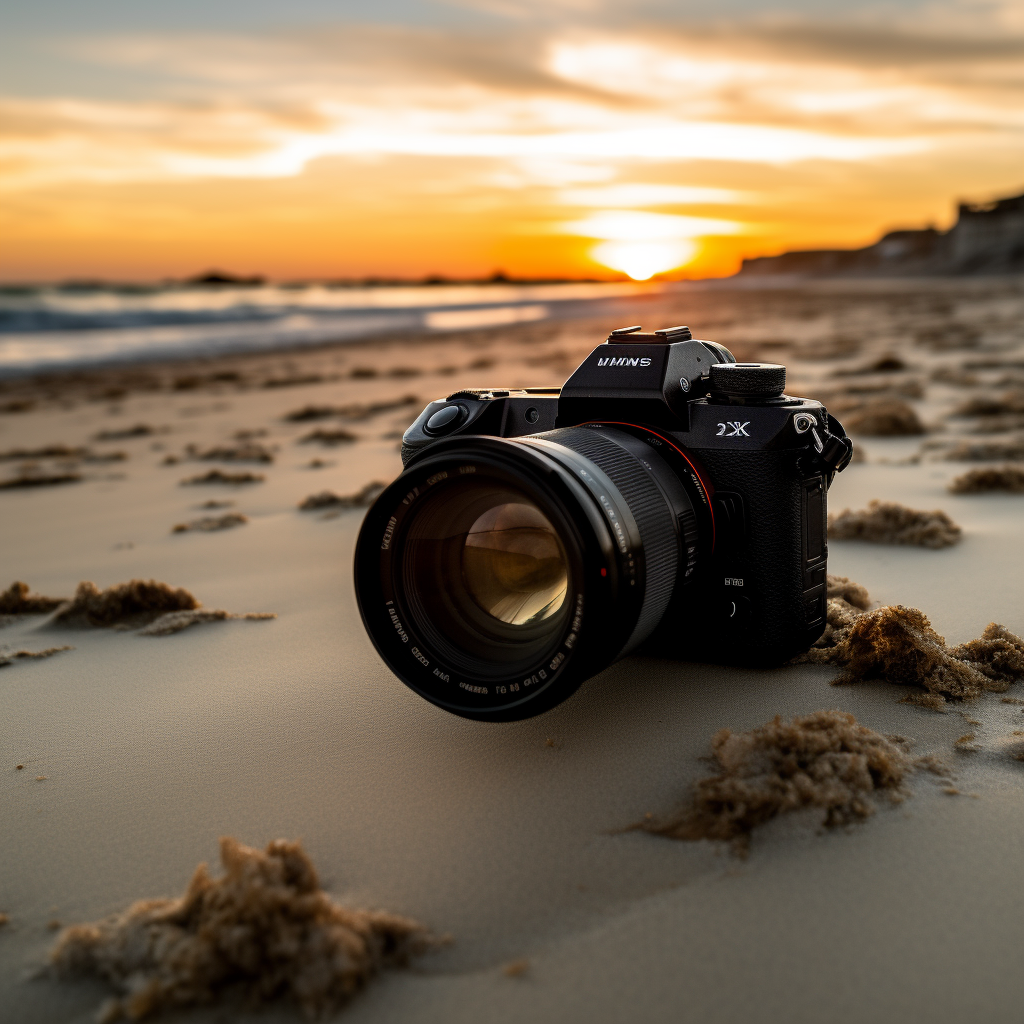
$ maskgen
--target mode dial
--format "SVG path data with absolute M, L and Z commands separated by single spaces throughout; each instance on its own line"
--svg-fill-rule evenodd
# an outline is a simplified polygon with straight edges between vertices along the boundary
M 786 368 L 780 364 L 762 363 L 736 363 L 714 363 L 710 369 L 711 390 L 730 397 L 745 398 L 771 398 L 779 396 L 783 393 L 786 383 Z

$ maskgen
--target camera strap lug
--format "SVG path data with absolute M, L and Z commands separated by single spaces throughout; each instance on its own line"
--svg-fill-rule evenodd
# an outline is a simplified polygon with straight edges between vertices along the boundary
M 842 471 L 849 463 L 852 457 L 853 446 L 849 438 L 843 437 L 842 438 L 826 433 L 826 439 L 820 454 L 822 460 L 832 472 Z
M 823 437 L 815 426 L 811 430 L 812 442 L 817 453 L 817 461 L 824 464 L 828 484 L 830 484 L 836 473 L 842 471 L 850 463 L 853 453 L 853 443 L 846 435 L 845 430 L 836 418 L 827 413 L 827 426 L 823 431 Z

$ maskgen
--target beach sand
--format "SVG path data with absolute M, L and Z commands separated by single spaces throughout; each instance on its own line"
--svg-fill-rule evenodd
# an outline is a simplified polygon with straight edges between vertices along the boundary
M 837 477 L 829 508 L 864 509 L 873 498 L 946 513 L 964 530 L 961 541 L 943 549 L 832 541 L 829 570 L 864 584 L 875 602 L 921 607 L 951 644 L 975 638 L 991 620 L 1024 634 L 1024 495 L 948 493 L 949 481 L 980 464 L 943 458 L 977 423 L 951 414 L 968 399 L 1024 387 L 1024 281 L 976 281 L 705 288 L 623 305 L 617 321 L 568 321 L 415 339 L 384 338 L 300 352 L 123 368 L 5 384 L 0 399 L 30 406 L 0 417 L 0 453 L 83 446 L 92 454 L 0 461 L 0 480 L 72 467 L 81 482 L 0 490 L 1 587 L 23 579 L 39 594 L 69 598 L 82 579 L 104 587 L 138 577 L 185 587 L 209 609 L 276 613 L 277 619 L 211 621 L 167 637 L 47 624 L 43 615 L 15 619 L 0 629 L 3 649 L 75 648 L 0 668 L 0 913 L 0 1018 L 17 1022 L 90 1021 L 109 990 L 97 981 L 66 982 L 41 974 L 57 925 L 93 921 L 142 898 L 180 895 L 200 860 L 215 866 L 220 835 L 260 848 L 275 838 L 301 839 L 333 899 L 411 917 L 452 942 L 375 982 L 340 1015 L 352 1022 L 689 1021 L 1020 1021 L 1024 984 L 1018 965 L 1024 897 L 1018 881 L 1024 848 L 1024 763 L 1012 756 L 1024 725 L 1023 685 L 939 712 L 900 702 L 911 690 L 881 681 L 833 687 L 834 667 L 802 664 L 764 672 L 636 656 L 612 666 L 547 715 L 501 726 L 460 720 L 419 699 L 384 668 L 359 624 L 350 573 L 360 509 L 298 510 L 301 500 L 327 489 L 344 496 L 401 471 L 397 438 L 422 404 L 462 387 L 558 384 L 612 326 L 689 323 L 696 334 L 734 347 L 737 356 L 788 363 L 791 393 L 827 394 L 840 403 L 901 394 L 929 433 L 856 439 L 865 457 Z M 911 776 L 908 798 L 851 827 L 823 831 L 820 810 L 782 816 L 754 832 L 748 857 L 735 857 L 726 846 L 623 831 L 646 815 L 671 815 L 709 766 L 712 735 L 834 707 L 872 729 L 912 739 L 911 755 L 941 758 L 954 781 L 923 771 Z M 229 1004 L 163 1017 L 201 1021 L 296 1021 L 290 1005 L 250 1014 Z M 283 418 L 308 406 L 368 406 L 409 396 L 415 404 L 312 421 Z M 231 512 L 247 517 L 233 529 L 172 533 L 174 525 Z M 180 485 L 211 469 L 264 476 L 262 483 Z M 195 456 L 257 441 L 273 462 Z M 356 441 L 299 443 L 316 428 L 349 431 Z M 869 370 L 889 353 L 906 367 Z

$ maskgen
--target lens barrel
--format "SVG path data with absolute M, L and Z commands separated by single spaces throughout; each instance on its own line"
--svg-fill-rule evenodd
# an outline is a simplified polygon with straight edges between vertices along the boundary
M 364 624 L 379 653 L 400 679 L 427 700 L 464 717 L 498 721 L 524 718 L 545 711 L 570 695 L 582 682 L 642 643 L 656 629 L 678 587 L 692 576 L 700 553 L 700 510 L 708 495 L 693 494 L 696 475 L 682 472 L 665 440 L 644 430 L 591 424 L 512 439 L 483 436 L 458 437 L 433 443 L 381 495 L 366 515 L 355 549 L 355 590 Z

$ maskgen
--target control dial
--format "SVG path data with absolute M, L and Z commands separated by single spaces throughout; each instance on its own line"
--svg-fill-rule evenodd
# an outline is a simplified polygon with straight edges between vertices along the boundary
M 767 363 L 714 363 L 710 369 L 711 390 L 729 397 L 761 399 L 778 397 L 783 393 L 786 383 L 786 369 L 783 365 Z

